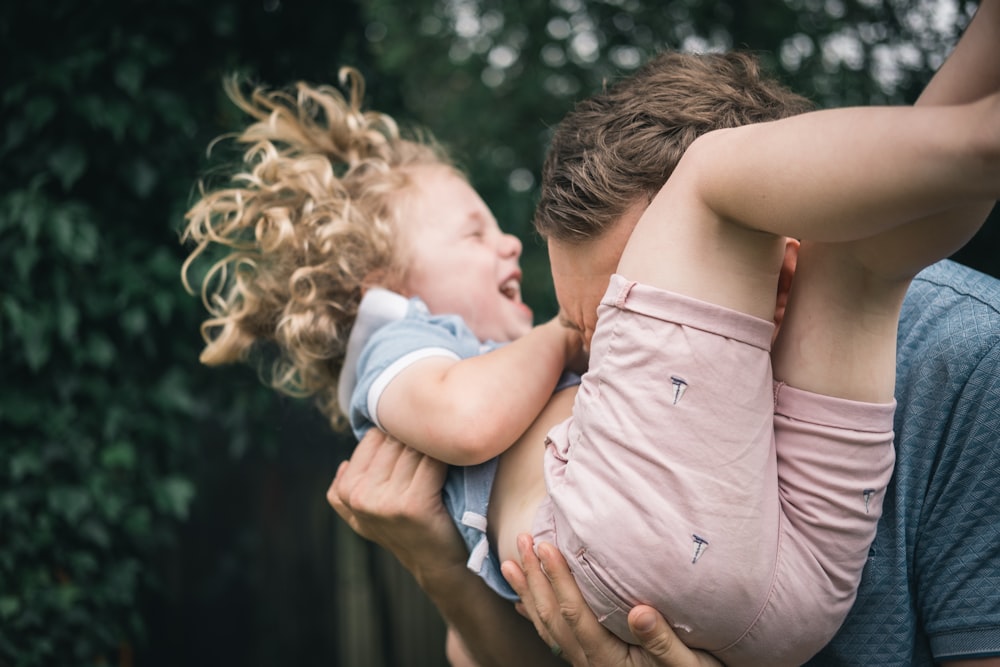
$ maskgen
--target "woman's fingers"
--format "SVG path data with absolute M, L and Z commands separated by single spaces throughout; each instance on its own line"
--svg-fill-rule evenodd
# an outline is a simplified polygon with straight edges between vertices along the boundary
M 629 665 L 629 645 L 622 641 L 601 625 L 596 616 L 587 604 L 565 559 L 553 544 L 543 543 L 537 546 L 536 551 L 556 602 L 559 616 L 569 630 L 578 649 L 581 662 L 573 664 L 596 665 Z
M 692 651 L 678 638 L 665 618 L 654 608 L 640 604 L 630 611 L 628 619 L 630 629 L 644 650 L 644 663 L 656 667 L 725 667 L 710 654 L 699 651 Z

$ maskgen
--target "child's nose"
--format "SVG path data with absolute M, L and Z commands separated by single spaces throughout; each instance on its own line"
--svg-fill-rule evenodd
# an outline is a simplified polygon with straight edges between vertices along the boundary
M 502 234 L 500 248 L 502 256 L 507 257 L 519 257 L 523 249 L 522 243 L 517 236 L 510 234 Z

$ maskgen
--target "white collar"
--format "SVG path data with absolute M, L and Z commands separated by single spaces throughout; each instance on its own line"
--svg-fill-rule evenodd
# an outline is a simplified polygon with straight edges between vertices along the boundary
M 382 288 L 370 288 L 364 295 L 359 305 L 356 319 L 349 335 L 344 361 L 338 381 L 338 401 L 341 411 L 345 414 L 349 414 L 351 398 L 357 382 L 357 362 L 361 352 L 373 334 L 387 324 L 404 319 L 409 307 L 409 300 L 402 295 Z

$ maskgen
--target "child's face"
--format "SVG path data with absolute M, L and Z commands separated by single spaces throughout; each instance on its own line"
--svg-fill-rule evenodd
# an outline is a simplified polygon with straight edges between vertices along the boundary
M 403 289 L 410 296 L 420 296 L 433 314 L 459 314 L 480 340 L 511 341 L 527 333 L 533 325 L 532 310 L 521 301 L 521 273 L 519 262 L 522 246 L 516 237 L 502 232 L 491 212 L 479 196 L 465 180 L 448 168 L 423 166 L 413 169 L 414 190 L 403 199 L 401 212 L 403 247 L 406 269 Z
M 583 242 L 570 243 L 553 238 L 548 239 L 548 247 L 551 269 L 562 322 L 582 332 L 585 346 L 588 350 L 597 320 L 597 308 L 608 287 L 610 277 L 616 270 L 623 251 L 632 231 L 646 207 L 646 202 L 640 202 L 628 209 L 614 226 L 604 232 L 600 237 Z

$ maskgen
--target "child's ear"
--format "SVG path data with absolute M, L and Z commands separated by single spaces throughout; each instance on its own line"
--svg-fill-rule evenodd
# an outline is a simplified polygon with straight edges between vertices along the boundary
M 796 239 L 788 238 L 786 242 L 784 258 L 780 271 L 777 289 L 775 314 L 774 319 L 776 327 L 780 328 L 784 315 L 793 278 L 795 272 L 800 244 Z
M 395 292 L 408 298 L 416 296 L 410 288 L 408 270 L 401 262 L 397 261 L 385 266 L 379 266 L 370 270 L 364 277 L 361 284 L 362 294 L 373 288 L 380 288 Z
M 393 291 L 397 291 L 389 279 L 389 271 L 383 268 L 379 268 L 371 271 L 366 275 L 362 282 L 361 286 L 362 296 L 370 289 L 377 288 L 389 289 Z

